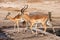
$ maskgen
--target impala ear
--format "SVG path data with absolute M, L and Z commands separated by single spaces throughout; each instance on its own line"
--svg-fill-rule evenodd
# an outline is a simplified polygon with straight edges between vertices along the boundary
M 8 16 L 9 15 L 12 13 L 8 12 Z
M 4 19 L 5 20 L 7 20 L 7 15 L 8 17 L 11 13 L 9 11 L 8 13 Z

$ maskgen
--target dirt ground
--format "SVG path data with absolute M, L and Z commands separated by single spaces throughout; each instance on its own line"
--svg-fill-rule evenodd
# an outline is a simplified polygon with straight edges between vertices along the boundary
M 16 2 L 18 3 L 14 2 L 7 2 L 3 3 L 5 2 L 0 3 L 0 28 L 7 27 L 11 27 L 9 26 L 15 27 L 13 26 L 14 24 L 12 21 L 8 20 L 6 20 L 4 19 L 8 13 L 9 12 L 11 12 L 11 15 L 9 16 L 14 17 L 20 12 L 20 9 L 24 7 L 24 5 L 28 4 L 29 7 L 28 8 L 26 11 L 30 13 L 33 12 L 31 13 L 38 12 L 42 12 L 47 14 L 48 12 L 52 12 L 52 17 L 59 17 L 59 18 L 52 18 L 52 21 L 53 27 L 58 28 L 60 28 L 60 13 L 59 9 L 60 11 L 60 3 L 59 3 L 56 1 L 44 1 L 40 3 L 27 3 L 23 2 L 25 3 Z M 11 38 L 15 40 L 60 40 L 60 37 L 56 36 L 55 34 L 51 34 L 47 32 L 49 34 L 47 34 L 43 36 L 42 35 L 39 31 L 38 33 L 39 33 L 36 37 L 35 34 L 32 34 L 31 31 L 24 32 L 21 28 L 20 31 L 20 33 L 17 33 L 17 31 L 14 31 L 13 28 L 11 29 L 6 28 L 8 29 L 3 29 L 4 32 Z M 16 28 L 16 30 L 17 30 L 17 29 Z
M 44 35 L 41 35 L 43 34 L 38 31 L 37 37 L 36 35 L 31 33 L 31 31 L 28 31 L 24 32 L 21 28 L 19 34 L 18 32 L 13 30 L 13 28 L 11 29 L 4 29 L 5 33 L 11 38 L 15 40 L 60 40 L 60 37 L 57 36 L 53 34 L 48 33 Z M 17 29 L 16 28 L 16 30 L 17 30 Z

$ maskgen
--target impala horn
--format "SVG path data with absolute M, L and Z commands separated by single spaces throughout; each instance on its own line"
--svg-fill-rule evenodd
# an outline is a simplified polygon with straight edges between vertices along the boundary
M 25 13 L 24 12 L 28 7 L 28 5 L 26 5 L 21 9 L 21 13 Z

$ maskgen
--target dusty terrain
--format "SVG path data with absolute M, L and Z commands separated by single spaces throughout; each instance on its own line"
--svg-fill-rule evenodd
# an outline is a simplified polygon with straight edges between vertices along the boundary
M 45 34 L 47 35 L 42 36 L 42 35 L 39 31 L 39 33 L 36 37 L 36 35 L 31 33 L 31 31 L 23 32 L 22 28 L 21 30 L 20 28 L 20 33 L 16 33 L 18 32 L 16 30 L 14 34 L 13 31 L 14 33 L 13 29 L 8 30 L 8 29 L 3 30 L 7 33 L 6 34 L 10 37 L 15 40 L 60 40 L 60 37 L 57 36 L 49 33 Z M 6 30 L 8 31 L 6 31 L 4 30 Z
M 14 17 L 20 12 L 21 8 L 23 8 L 25 4 L 26 6 L 28 4 L 28 9 L 25 11 L 31 13 L 38 12 L 42 12 L 48 14 L 48 12 L 51 12 L 52 14 L 51 18 L 52 16 L 52 21 L 53 27 L 58 28 L 60 28 L 60 21 L 59 23 L 60 19 L 60 4 L 58 0 L 54 1 L 54 0 L 53 1 L 49 1 L 37 2 L 38 3 L 34 2 L 35 3 L 31 2 L 33 3 L 26 3 L 26 1 L 19 2 L 15 1 L 13 2 L 14 1 L 12 0 L 12 3 L 11 1 L 6 2 L 5 0 L 5 2 L 1 2 L 0 5 L 0 28 L 4 27 L 8 27 L 12 26 L 12 28 L 14 23 L 12 21 L 8 20 L 6 20 L 4 19 L 8 13 L 9 12 L 11 12 L 11 15 L 9 16 Z M 60 40 L 60 37 L 57 36 L 49 33 L 47 34 L 49 35 L 41 36 L 41 34 L 38 34 L 38 36 L 35 36 L 33 33 L 32 35 L 30 31 L 29 31 L 25 33 L 24 34 L 22 30 L 20 33 L 13 33 L 13 29 L 2 29 L 8 34 L 6 35 L 10 35 L 8 36 L 12 38 L 15 40 Z

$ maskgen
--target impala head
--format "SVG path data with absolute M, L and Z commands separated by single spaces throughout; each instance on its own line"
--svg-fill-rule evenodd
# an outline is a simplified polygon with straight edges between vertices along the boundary
M 25 11 L 28 7 L 28 5 L 25 5 L 21 10 L 21 15 L 24 14 Z
M 11 13 L 9 11 L 5 18 L 6 21 Z

